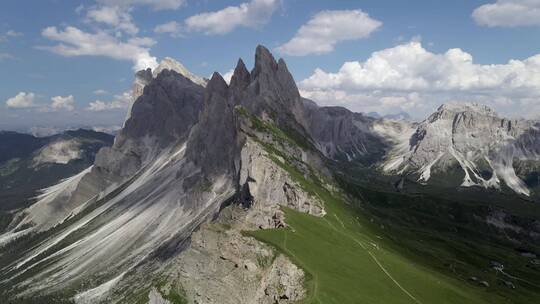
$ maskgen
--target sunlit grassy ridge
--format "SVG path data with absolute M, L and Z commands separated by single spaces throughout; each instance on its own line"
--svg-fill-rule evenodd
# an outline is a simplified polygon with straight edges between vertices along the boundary
M 307 178 L 293 167 L 270 155 L 272 159 L 282 167 L 309 193 L 324 202 L 327 213 L 322 219 L 285 208 L 286 221 L 289 227 L 284 229 L 262 230 L 248 233 L 259 240 L 270 244 L 288 256 L 307 272 L 306 286 L 309 294 L 304 303 L 446 303 L 502 303 L 502 299 L 479 288 L 474 288 L 463 282 L 431 270 L 404 257 L 392 249 L 387 239 L 378 235 L 376 227 L 356 210 L 347 204 L 341 194 L 330 192 L 317 182 Z

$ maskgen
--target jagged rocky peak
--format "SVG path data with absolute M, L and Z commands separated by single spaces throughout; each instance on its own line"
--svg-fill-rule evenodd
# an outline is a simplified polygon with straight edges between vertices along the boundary
M 249 85 L 250 81 L 251 74 L 250 73 L 247 69 L 241 57 L 238 61 L 236 66 L 232 77 L 230 83 L 230 87 L 232 88 L 236 88 L 242 90 L 246 88 Z
M 188 158 L 202 169 L 202 173 L 207 177 L 218 173 L 235 174 L 236 170 L 235 163 L 241 140 L 238 136 L 237 128 L 234 111 L 235 102 L 229 92 L 229 87 L 223 78 L 219 73 L 215 72 L 208 83 L 204 95 L 204 108 L 200 116 L 199 122 L 191 133 L 188 141 L 186 154 Z
M 192 128 L 197 122 L 203 106 L 204 87 L 196 83 L 189 78 L 173 69 L 163 68 L 171 65 L 172 60 L 167 60 L 167 64 L 162 65 L 161 72 L 154 76 L 150 69 L 140 71 L 136 74 L 133 89 L 133 95 L 135 99 L 130 108 L 124 125 L 116 137 L 114 145 L 110 148 L 102 149 L 96 157 L 95 169 L 114 176 L 129 176 L 139 169 L 146 163 L 158 155 L 161 150 L 171 146 L 180 144 L 186 141 Z
M 466 115 L 470 116 L 475 115 L 475 116 L 498 117 L 498 114 L 491 108 L 486 105 L 475 103 L 447 103 L 442 105 L 427 119 L 433 121 L 437 119 L 452 119 L 458 114 Z
M 276 93 L 280 93 L 295 100 L 301 98 L 295 82 L 286 65 L 285 61 L 280 58 L 278 63 L 267 48 L 261 45 L 256 47 L 255 64 L 251 73 L 252 81 L 256 81 L 259 80 L 259 84 L 261 91 L 277 90 Z
M 262 73 L 267 73 L 271 71 L 276 71 L 278 66 L 276 60 L 267 48 L 259 44 L 256 49 L 255 58 L 255 63 L 254 67 L 252 71 L 253 76 L 256 77 Z
M 418 173 L 418 180 L 426 183 L 432 180 L 434 171 L 439 175 L 455 175 L 457 170 L 462 177 L 458 184 L 462 186 L 481 186 L 487 188 L 500 188 L 503 183 L 519 194 L 530 195 L 527 186 L 517 174 L 515 161 L 538 162 L 536 141 L 525 140 L 534 128 L 534 122 L 523 119 L 508 119 L 500 116 L 492 109 L 485 105 L 467 103 L 443 105 L 427 119 L 418 125 L 408 144 L 408 149 L 395 149 L 389 156 L 384 166 L 386 171 Z
M 130 117 L 127 120 L 124 127 L 120 133 L 119 138 L 125 137 L 132 138 L 141 138 L 146 136 L 160 138 L 163 144 L 187 137 L 190 127 L 196 123 L 202 106 L 202 100 L 204 89 L 203 87 L 193 82 L 188 78 L 165 69 L 149 82 L 145 87 L 142 95 L 137 98 L 132 105 Z
M 180 74 L 189 79 L 195 83 L 202 86 L 206 86 L 207 80 L 198 76 L 194 74 L 190 71 L 182 64 L 174 59 L 170 57 L 165 57 L 159 64 L 152 72 L 154 79 L 158 75 L 164 70 L 169 70 L 174 71 Z
M 217 92 L 224 93 L 225 95 L 228 88 L 228 86 L 226 82 L 220 73 L 216 72 L 214 72 L 210 80 L 207 85 L 207 93 L 210 94 Z
M 441 129 L 446 129 L 449 133 L 440 134 L 436 137 L 449 140 L 448 135 L 452 134 L 452 139 L 455 145 L 465 144 L 469 146 L 471 142 L 482 141 L 486 141 L 490 144 L 498 144 L 505 139 L 505 136 L 517 137 L 521 133 L 531 126 L 529 121 L 522 119 L 509 119 L 499 116 L 490 106 L 474 103 L 451 103 L 442 105 L 430 117 L 419 125 L 419 131 L 416 136 L 424 136 L 429 128 L 433 131 Z M 437 135 L 434 132 L 433 136 Z M 476 136 L 469 136 L 472 134 Z
M 152 72 L 150 68 L 147 68 L 149 69 L 139 71 L 135 74 L 134 81 L 132 88 L 132 96 L 133 100 L 136 100 L 139 96 L 143 95 L 144 87 L 150 83 L 153 78 Z
M 288 98 L 299 99 L 299 93 L 294 80 L 292 76 L 288 70 L 284 60 L 280 59 L 278 63 L 267 48 L 259 44 L 256 49 L 254 67 L 250 74 L 250 82 L 255 84 L 258 93 L 263 94 L 274 93 L 278 98 L 279 95 L 283 96 L 282 100 Z M 240 61 L 234 74 L 238 73 L 237 78 L 246 79 L 247 71 L 242 61 Z
M 281 128 L 294 130 L 304 136 L 309 138 L 302 121 L 304 114 L 304 107 L 296 84 L 285 63 L 282 59 L 278 63 L 268 49 L 260 45 L 256 49 L 254 66 L 251 72 L 248 71 L 243 61 L 239 60 L 234 73 L 231 79 L 230 90 L 231 98 L 235 105 L 240 105 L 250 112 L 264 120 L 271 120 Z
M 169 57 L 165 57 L 160 63 L 154 70 L 148 69 L 139 71 L 135 74 L 134 81 L 132 88 L 132 97 L 134 101 L 143 94 L 144 87 L 147 85 L 162 72 L 165 70 L 173 71 L 181 75 L 195 83 L 203 87 L 207 85 L 207 80 L 190 72 L 186 67 L 179 62 Z
M 380 159 L 385 150 L 388 146 L 381 136 L 376 132 L 375 127 L 376 120 L 360 113 L 355 113 L 343 107 L 319 107 L 312 101 L 304 99 L 304 120 L 308 130 L 311 135 L 316 142 L 316 147 L 326 156 L 338 160 L 368 162 L 372 162 L 376 159 Z
M 439 107 L 437 111 L 441 111 L 460 112 L 473 112 L 486 115 L 497 115 L 494 110 L 490 107 L 486 105 L 478 103 L 470 102 L 456 103 L 458 102 L 447 103 L 443 104 Z

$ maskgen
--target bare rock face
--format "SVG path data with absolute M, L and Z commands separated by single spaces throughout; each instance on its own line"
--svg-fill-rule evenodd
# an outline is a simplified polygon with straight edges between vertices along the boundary
M 181 66 L 169 61 L 151 75 L 149 69 L 138 73 L 133 95 L 138 96 L 122 129 L 118 134 L 112 147 L 100 150 L 92 167 L 62 184 L 58 185 L 32 209 L 27 210 L 29 222 L 40 223 L 35 229 L 46 230 L 62 222 L 61 229 L 51 230 L 37 246 L 26 252 L 10 271 L 16 281 L 20 271 L 39 266 L 44 270 L 17 283 L 26 293 L 55 292 L 67 288 L 80 291 L 74 298 L 79 303 L 120 302 L 113 292 L 133 288 L 130 280 L 137 274 L 159 278 L 164 274 L 176 274 L 181 288 L 192 303 L 292 303 L 304 296 L 303 272 L 287 259 L 257 240 L 242 235 L 241 230 L 283 227 L 285 223 L 279 206 L 284 206 L 315 215 L 325 215 L 322 203 L 304 191 L 300 185 L 270 157 L 260 142 L 252 138 L 251 119 L 263 121 L 272 127 L 268 130 L 255 130 L 261 138 L 273 137 L 271 133 L 290 132 L 298 139 L 311 143 L 311 136 L 298 119 L 303 118 L 303 104 L 293 79 L 283 61 L 276 62 L 267 49 L 259 45 L 256 54 L 255 66 L 251 74 L 240 60 L 230 86 L 216 72 L 204 87 Z M 311 168 L 324 168 L 319 152 L 282 139 L 285 153 L 292 156 L 306 174 Z M 152 280 L 136 280 L 137 288 L 151 288 Z M 154 292 L 150 294 L 152 301 L 159 303 L 165 299 Z M 240 115 L 239 106 L 248 109 L 251 118 Z M 230 228 L 218 228 L 227 214 L 231 217 L 225 224 Z M 61 210 L 54 217 L 46 216 L 50 210 Z M 60 257 L 48 263 L 50 256 Z
M 27 210 L 27 220 L 21 221 L 19 225 L 27 224 L 31 221 L 40 230 L 46 230 L 64 219 L 77 213 L 87 204 L 97 200 L 131 177 L 168 147 L 179 145 L 186 141 L 193 125 L 197 123 L 202 106 L 204 88 L 174 71 L 166 69 L 152 79 L 149 70 L 137 72 L 133 95 L 137 95 L 144 86 L 143 93 L 134 102 L 123 128 L 118 134 L 112 147 L 105 147 L 96 154 L 94 165 L 80 176 L 71 180 L 69 187 L 56 188 L 55 192 L 39 201 L 32 209 Z
M 340 160 L 349 161 L 359 161 L 369 163 L 373 163 L 382 158 L 391 145 L 387 141 L 384 137 L 380 136 L 374 129 L 374 125 L 377 120 L 359 113 L 355 113 L 342 107 L 319 107 L 310 100 L 304 99 L 304 123 L 315 141 L 318 149 L 327 157 Z
M 133 104 L 130 115 L 111 148 L 101 149 L 97 155 L 94 165 L 81 173 L 53 187 L 42 196 L 37 203 L 22 213 L 22 219 L 10 234 L 27 227 L 23 233 L 48 230 L 64 221 L 64 230 L 56 230 L 19 260 L 19 266 L 9 270 L 15 274 L 19 271 L 39 265 L 42 260 L 32 265 L 28 263 L 36 256 L 47 257 L 44 253 L 55 247 L 53 254 L 62 249 L 55 246 L 69 237 L 78 241 L 75 245 L 68 242 L 63 244 L 74 246 L 65 256 L 48 265 L 46 270 L 18 284 L 33 288 L 25 288 L 25 292 L 57 291 L 91 276 L 102 275 L 103 285 L 94 287 L 97 292 L 81 293 L 80 302 L 96 302 L 122 277 L 122 273 L 139 262 L 160 246 L 172 246 L 186 239 L 199 224 L 212 217 L 219 209 L 219 204 L 235 193 L 232 183 L 224 180 L 218 180 L 206 186 L 206 193 L 194 187 L 184 191 L 182 184 L 198 171 L 183 159 L 187 140 L 192 128 L 198 121 L 203 105 L 203 88 L 177 72 L 165 69 L 144 86 L 143 93 Z M 72 236 L 82 226 L 89 228 L 84 235 Z M 57 273 L 46 280 L 42 278 L 49 273 Z M 110 278 L 114 274 L 119 278 Z
M 192 127 L 197 123 L 202 106 L 204 88 L 196 84 L 186 77 L 173 70 L 164 69 L 154 78 L 148 79 L 150 71 L 148 70 L 137 73 L 137 75 L 142 73 L 148 82 L 144 86 L 143 93 L 134 101 L 130 115 L 126 121 L 123 128 L 116 137 L 114 145 L 108 149 L 102 149 L 96 157 L 96 162 L 93 170 L 113 180 L 122 181 L 134 174 L 165 148 L 176 144 L 180 144 L 186 141 Z
M 156 288 L 152 288 L 148 296 L 149 297 L 149 301 L 148 304 L 171 304 L 171 302 L 163 298 L 163 297 Z
M 303 118 L 303 112 L 304 106 L 295 82 L 284 61 L 281 59 L 277 62 L 269 51 L 264 47 L 259 45 L 256 50 L 255 59 L 255 65 L 250 74 L 240 59 L 232 77 L 230 87 L 235 105 L 240 105 L 256 116 L 271 120 L 279 127 L 285 130 L 290 130 L 309 140 L 311 137 L 301 122 Z
M 390 172 L 411 172 L 419 175 L 419 181 L 427 183 L 431 179 L 433 174 L 444 174 L 453 167 L 461 168 L 462 176 L 461 186 L 467 187 L 474 186 L 499 189 L 503 184 L 519 194 L 529 196 L 530 191 L 525 183 L 516 174 L 514 162 L 519 161 L 540 161 L 540 157 L 538 145 L 538 128 L 534 122 L 525 120 L 512 120 L 500 117 L 493 110 L 486 106 L 475 104 L 451 104 L 442 106 L 426 120 L 419 124 L 409 141 L 409 147 L 405 150 L 401 149 L 398 153 L 391 153 L 386 162 L 386 169 Z
M 318 216 L 322 216 L 325 214 L 322 203 L 316 198 L 311 196 L 302 190 L 300 186 L 290 178 L 288 173 L 277 165 L 265 155 L 268 154 L 256 143 L 249 139 L 243 147 L 241 159 L 240 184 L 247 185 L 250 193 L 253 198 L 253 203 L 246 217 L 246 229 L 258 229 L 277 228 L 285 226 L 284 217 L 279 205 L 286 206 L 293 209 Z
M 198 76 L 194 74 L 190 71 L 181 63 L 169 57 L 165 57 L 153 71 L 152 70 L 152 75 L 155 79 L 162 71 L 167 70 L 173 71 L 187 78 L 197 85 L 205 87 L 207 83 L 207 80 Z
M 236 175 L 237 167 L 237 160 L 239 149 L 242 144 L 242 137 L 238 134 L 234 110 L 234 102 L 231 98 L 228 86 L 222 77 L 218 73 L 214 73 L 206 88 L 204 99 L 204 110 L 200 117 L 200 121 L 194 128 L 190 136 L 186 153 L 187 158 L 202 168 L 202 173 L 207 176 L 224 174 Z
M 275 260 L 268 274 L 264 278 L 260 290 L 256 296 L 256 300 L 255 303 L 267 304 L 282 303 L 294 303 L 304 298 L 306 293 L 302 283 L 304 278 L 304 274 L 297 266 L 292 263 L 283 255 L 279 255 Z
M 246 213 L 250 211 L 237 206 L 230 206 L 223 210 L 215 222 L 203 225 L 200 230 L 194 233 L 190 247 L 180 254 L 173 263 L 174 274 L 170 275 L 172 281 L 177 283 L 171 287 L 184 290 L 189 303 L 228 304 L 244 303 L 249 304 L 284 303 L 294 303 L 303 298 L 306 292 L 303 286 L 304 272 L 282 255 L 275 252 L 272 248 L 249 237 L 244 236 L 240 233 L 244 229 Z
M 152 81 L 153 77 L 152 72 L 150 68 L 147 68 L 149 69 L 139 71 L 135 74 L 135 78 L 132 87 L 132 96 L 133 100 L 135 100 L 142 95 L 144 91 L 144 87 L 150 83 Z

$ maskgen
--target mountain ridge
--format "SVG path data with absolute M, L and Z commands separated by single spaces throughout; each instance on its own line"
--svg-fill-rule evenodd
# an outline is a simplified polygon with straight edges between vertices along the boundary
M 420 175 L 417 181 L 424 182 L 429 182 L 432 169 L 438 169 L 443 172 L 456 164 L 460 167 L 463 173 L 462 182 L 458 186 L 466 187 L 475 186 L 500 189 L 502 181 L 515 192 L 527 196 L 531 194 L 527 186 L 516 174 L 513 164 L 514 160 L 521 161 L 539 161 L 538 146 L 533 139 L 524 144 L 520 144 L 520 137 L 530 132 L 535 132 L 538 122 L 503 118 L 490 108 L 484 105 L 474 104 L 447 104 L 442 106 L 425 120 L 419 124 L 411 138 L 407 151 L 392 151 L 383 167 L 385 172 L 416 172 Z
M 385 267 L 402 270 L 404 277 L 422 279 L 414 295 L 432 299 L 423 289 L 441 288 L 455 299 L 479 299 L 484 297 L 453 281 L 413 266 L 393 250 L 378 247 L 389 244 L 382 224 L 375 230 L 374 216 L 365 221 L 354 213 L 358 203 L 337 178 L 333 165 L 373 168 L 386 162 L 388 153 L 411 153 L 409 159 L 415 160 L 411 146 L 418 146 L 431 132 L 430 123 L 443 119 L 446 127 L 452 116 L 446 106 L 434 117 L 418 124 L 403 121 L 379 120 L 339 107 L 321 107 L 301 96 L 284 60 L 276 60 L 266 47 L 257 46 L 253 70 L 249 71 L 240 58 L 229 85 L 218 72 L 203 86 L 194 82 L 187 70 L 165 67 L 155 76 L 150 69 L 136 73 L 132 95 L 137 97 L 112 146 L 100 150 L 93 165 L 74 176 L 48 189 L 35 204 L 21 211 L 0 237 L 4 245 L 13 246 L 11 252 L 2 247 L 0 285 L 9 299 L 31 299 L 38 295 L 70 299 L 78 303 L 171 303 L 173 298 L 192 303 L 293 303 L 318 293 L 311 285 L 319 271 L 311 264 L 313 256 L 325 256 L 335 249 L 344 249 L 344 257 L 362 258 L 360 265 L 376 273 L 377 280 L 363 282 L 374 288 L 385 288 L 388 299 L 403 299 L 402 291 L 394 286 L 396 282 Z M 517 141 L 522 150 L 537 155 L 528 147 L 538 139 L 534 132 Z M 478 123 L 465 110 L 455 130 Z M 338 256 L 330 263 L 341 269 L 348 268 Z M 305 242 L 311 252 L 298 252 L 297 244 Z M 302 236 L 317 234 L 316 228 L 325 235 L 306 240 Z M 488 115 L 486 131 L 498 118 Z M 335 268 L 329 272 L 320 275 L 335 279 Z M 332 292 L 323 291 L 322 298 L 331 299 Z M 369 202 L 362 199 L 359 207 L 363 210 Z M 296 241 L 287 248 L 287 236 Z M 326 252 L 317 252 L 320 240 Z M 346 299 L 350 294 L 338 294 L 337 299 Z M 342 282 L 334 288 L 352 287 Z M 429 160 L 437 151 L 419 160 Z M 434 285 L 437 280 L 443 280 L 442 287 Z M 462 286 L 464 291 L 456 292 L 455 286 Z M 320 288 L 327 291 L 333 282 Z M 348 267 L 358 271 L 356 263 Z M 508 130 L 507 123 L 500 128 Z

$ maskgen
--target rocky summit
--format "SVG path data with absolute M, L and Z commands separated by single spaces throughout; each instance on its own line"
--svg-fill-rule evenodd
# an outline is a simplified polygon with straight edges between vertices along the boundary
M 509 119 L 500 116 L 487 106 L 476 104 L 447 104 L 441 106 L 436 112 L 418 125 L 410 138 L 406 149 L 394 149 L 388 156 L 383 168 L 387 172 L 412 173 L 420 182 L 429 183 L 433 175 L 446 176 L 455 175 L 455 186 L 470 187 L 477 186 L 487 188 L 499 189 L 506 187 L 519 194 L 526 196 L 531 196 L 531 185 L 527 185 L 525 181 L 529 179 L 530 173 L 534 174 L 540 160 L 538 134 L 540 123 L 536 121 Z
M 102 147 L 90 165 L 49 187 L 27 206 L 10 211 L 0 237 L 0 294 L 11 303 L 281 303 L 504 303 L 513 296 L 506 281 L 523 290 L 522 297 L 510 303 L 524 303 L 538 296 L 538 267 L 534 263 L 540 226 L 538 218 L 521 212 L 526 208 L 535 212 L 539 186 L 535 179 L 540 171 L 540 123 L 534 121 L 502 118 L 488 107 L 476 104 L 444 105 L 421 123 L 400 119 L 375 118 L 339 107 L 322 107 L 302 97 L 284 60 L 276 60 L 267 48 L 258 45 L 252 71 L 239 59 L 229 84 L 216 72 L 208 80 L 195 75 L 170 57 L 163 60 L 157 68 L 136 72 L 132 95 L 135 99 L 123 126 L 110 147 Z M 33 167 L 52 162 L 64 164 L 81 156 L 70 140 L 49 144 L 33 154 Z M 458 193 L 473 188 L 496 197 L 492 202 L 479 201 L 473 206 L 425 191 L 443 188 L 449 193 Z M 508 260 L 510 270 L 489 268 L 489 259 L 499 259 L 504 251 L 529 255 Z M 469 233 L 478 243 L 463 242 L 461 235 Z M 447 251 L 440 249 L 452 241 L 459 250 Z M 5 170 L 10 157 L 2 162 L 2 178 Z M 505 232 L 504 238 L 493 231 Z M 410 184 L 404 192 L 405 179 Z M 411 236 L 414 229 L 423 231 Z

